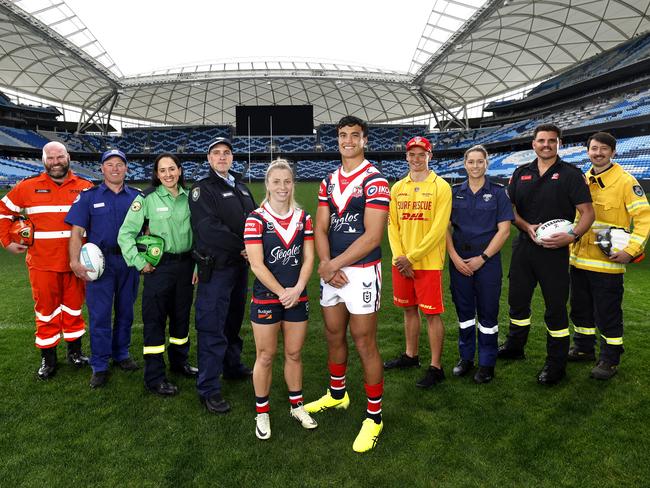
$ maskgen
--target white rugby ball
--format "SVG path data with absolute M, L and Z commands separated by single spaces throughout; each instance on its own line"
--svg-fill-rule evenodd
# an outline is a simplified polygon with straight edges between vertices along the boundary
M 549 237 L 554 234 L 561 233 L 568 233 L 574 229 L 573 223 L 567 220 L 563 219 L 555 219 L 546 222 L 540 225 L 536 230 L 536 242 L 541 245 L 541 239 Z
M 105 268 L 105 259 L 103 254 L 99 247 L 92 243 L 87 243 L 82 246 L 80 253 L 80 262 L 87 268 L 93 270 L 86 273 L 90 278 L 91 282 L 97 280 L 102 274 Z

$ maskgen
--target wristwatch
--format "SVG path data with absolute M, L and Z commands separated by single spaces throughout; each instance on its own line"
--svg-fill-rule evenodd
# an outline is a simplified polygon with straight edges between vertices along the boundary
M 580 240 L 581 236 L 581 235 L 575 233 L 573 229 L 570 229 L 568 233 L 574 237 L 574 239 L 573 243 L 577 243 Z
M 487 256 L 483 251 L 480 256 L 485 262 L 488 261 L 489 257 L 490 256 Z

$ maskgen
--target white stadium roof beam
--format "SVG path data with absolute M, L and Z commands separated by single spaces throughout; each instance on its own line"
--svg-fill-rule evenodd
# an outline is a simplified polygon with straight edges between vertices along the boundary
M 234 124 L 236 105 L 307 104 L 314 105 L 314 123 L 333 123 L 348 112 L 356 113 L 373 123 L 396 121 L 434 113 L 442 119 L 456 119 L 468 105 L 499 96 L 544 80 L 650 29 L 650 0 L 431 0 L 431 11 L 407 72 L 394 71 L 344 62 L 295 58 L 223 60 L 195 65 L 161 69 L 135 76 L 125 77 L 97 40 L 63 0 L 0 0 L 0 87 L 41 98 L 52 103 L 78 107 L 86 124 L 94 113 L 140 120 L 156 124 Z

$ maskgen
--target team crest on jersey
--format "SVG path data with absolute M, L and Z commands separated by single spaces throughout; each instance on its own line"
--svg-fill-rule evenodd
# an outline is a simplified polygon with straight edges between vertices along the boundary
M 559 179 L 559 173 L 554 173 L 551 177 L 551 179 L 555 180 Z
M 273 232 L 275 229 L 275 227 L 273 223 L 274 222 L 266 221 L 266 227 L 268 232 Z
M 296 225 L 297 230 L 303 230 L 304 226 L 302 222 L 303 221 L 299 221 Z
M 327 187 L 327 194 L 330 195 L 332 194 L 334 188 L 334 184 L 329 184 Z
M 493 195 L 491 194 L 485 194 L 483 195 L 483 199 L 486 203 L 488 202 L 492 199 Z
M 356 198 L 361 197 L 363 194 L 363 188 L 360 186 L 355 186 L 352 193 L 352 196 Z M 369 189 L 369 195 L 371 195 L 370 190 L 373 188 Z
M 131 211 L 136 212 L 140 211 L 142 207 L 142 206 L 141 202 L 137 201 L 134 201 L 131 206 Z
M 633 190 L 634 194 L 640 197 L 644 195 L 644 191 L 642 187 L 639 185 L 635 185 L 634 187 L 633 185 Z

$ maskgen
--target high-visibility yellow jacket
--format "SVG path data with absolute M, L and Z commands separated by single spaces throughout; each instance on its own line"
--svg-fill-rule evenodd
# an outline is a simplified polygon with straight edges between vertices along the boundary
M 632 233 L 629 244 L 624 251 L 633 256 L 639 255 L 644 249 L 650 230 L 650 206 L 642 188 L 634 177 L 623 169 L 620 165 L 614 163 L 610 168 L 599 174 L 595 174 L 592 167 L 585 175 L 588 182 L 595 212 L 595 220 L 590 230 L 575 244 L 571 246 L 570 264 L 578 268 L 593 271 L 613 274 L 624 273 L 627 267 L 623 264 L 611 262 L 598 247 L 595 243 L 596 239 L 596 233 L 600 230 L 611 227 L 620 227 Z
M 450 185 L 441 177 L 432 171 L 424 181 L 418 182 L 412 181 L 410 174 L 396 183 L 391 190 L 390 210 L 388 228 L 388 233 L 393 259 L 400 256 L 406 256 L 411 263 L 414 270 L 442 270 L 444 266 L 446 247 L 446 233 L 450 218 L 452 197 Z

